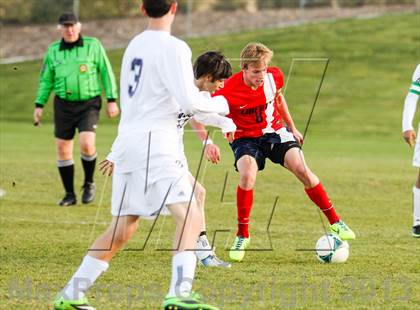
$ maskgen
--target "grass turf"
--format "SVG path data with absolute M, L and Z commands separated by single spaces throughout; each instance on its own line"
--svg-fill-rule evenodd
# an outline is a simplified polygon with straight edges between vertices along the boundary
M 281 67 L 290 78 L 286 94 L 290 109 L 299 128 L 303 131 L 326 62 L 296 60 L 292 72 L 289 65 L 295 58 L 329 58 L 330 64 L 304 147 L 305 156 L 310 167 L 322 180 L 340 215 L 357 232 L 358 238 L 350 244 L 350 258 L 346 264 L 329 265 L 318 263 L 313 252 L 296 249 L 313 249 L 316 241 L 324 232 L 317 209 L 310 203 L 298 181 L 283 168 L 270 164 L 258 176 L 251 222 L 252 248 L 262 250 L 247 252 L 244 262 L 235 264 L 230 270 L 197 268 L 195 289 L 222 309 L 312 309 L 320 307 L 327 309 L 413 309 L 420 306 L 420 252 L 419 241 L 410 236 L 412 187 L 416 172 L 410 164 L 411 153 L 401 140 L 400 127 L 402 104 L 409 85 L 412 72 L 420 58 L 419 14 L 389 15 L 369 20 L 345 20 L 189 40 L 195 56 L 209 49 L 221 49 L 231 59 L 234 67 L 238 69 L 237 57 L 242 47 L 249 41 L 261 41 L 275 50 L 273 63 Z M 0 200 L 1 275 L 0 280 L 0 308 L 26 309 L 31 308 L 48 309 L 50 302 L 76 269 L 93 239 L 104 230 L 109 220 L 110 181 L 97 174 L 98 197 L 93 205 L 59 209 L 54 203 L 63 195 L 55 165 L 51 103 L 46 107 L 44 124 L 38 129 L 30 125 L 40 62 L 30 62 L 21 64 L 0 66 L 1 133 L 0 140 L 0 186 L 6 193 Z M 157 309 L 166 293 L 170 272 L 170 253 L 155 250 L 170 247 L 173 224 L 171 218 L 158 220 L 156 228 L 145 245 L 151 222 L 142 221 L 138 232 L 124 251 L 115 256 L 110 268 L 88 293 L 92 303 L 100 309 Z M 205 165 L 197 177 L 207 188 L 207 225 L 210 238 L 214 236 L 218 254 L 224 259 L 228 258 L 226 249 L 233 241 L 236 218 L 234 202 L 237 176 L 232 167 L 232 154 L 218 132 L 214 132 L 214 140 L 222 149 L 223 162 L 217 166 Z M 98 130 L 97 145 L 100 159 L 106 155 L 115 136 L 117 121 L 105 119 L 104 114 Z M 186 132 L 186 147 L 192 173 L 198 169 L 201 146 L 192 133 Z M 122 51 L 113 51 L 109 54 L 117 74 Z M 76 187 L 82 186 L 81 164 L 76 159 Z M 226 173 L 228 186 L 221 200 Z M 276 197 L 280 198 L 270 219 Z

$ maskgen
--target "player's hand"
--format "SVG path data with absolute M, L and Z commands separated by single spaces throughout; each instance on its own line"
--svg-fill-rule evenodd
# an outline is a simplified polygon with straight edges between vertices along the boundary
M 99 163 L 99 169 L 103 175 L 111 176 L 113 172 L 114 165 L 113 162 L 110 161 L 106 159 Z
M 403 131 L 403 136 L 404 140 L 408 143 L 410 147 L 414 147 L 416 139 L 416 134 L 414 130 L 408 130 L 404 132 Z
M 42 117 L 43 111 L 43 109 L 39 107 L 36 107 L 34 110 L 33 117 L 35 127 L 36 126 L 40 125 Z
M 109 118 L 113 118 L 119 115 L 119 109 L 117 103 L 115 101 L 111 101 L 107 103 L 107 114 Z
M 234 136 L 235 132 L 227 132 L 225 136 L 229 144 L 231 144 L 234 140 Z
M 207 160 L 213 163 L 214 164 L 218 164 L 220 161 L 220 150 L 218 146 L 214 144 L 210 143 L 212 144 L 207 144 L 205 147 L 204 154 Z
M 291 130 L 295 138 L 300 145 L 303 145 L 304 141 L 303 136 L 296 128 L 292 128 Z

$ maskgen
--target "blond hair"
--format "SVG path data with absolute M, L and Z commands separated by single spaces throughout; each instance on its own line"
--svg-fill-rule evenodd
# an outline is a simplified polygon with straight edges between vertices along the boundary
M 241 52 L 240 57 L 241 58 L 240 63 L 242 69 L 246 69 L 249 64 L 259 64 L 263 62 L 266 64 L 270 63 L 273 56 L 273 51 L 263 44 L 261 43 L 253 42 L 246 45 Z

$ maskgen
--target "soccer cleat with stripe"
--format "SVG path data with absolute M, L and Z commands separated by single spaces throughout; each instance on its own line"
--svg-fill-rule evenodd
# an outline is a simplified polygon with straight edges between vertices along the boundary
M 356 238 L 356 236 L 354 232 L 342 221 L 341 220 L 335 223 L 330 226 L 330 231 L 335 234 L 339 236 L 341 240 L 352 240 Z
M 237 236 L 229 252 L 229 256 L 231 260 L 239 262 L 242 261 L 243 258 L 245 254 L 245 249 L 249 246 L 250 242 L 250 238 L 246 238 L 241 236 Z
M 209 242 L 205 233 L 198 238 L 196 246 L 196 256 L 203 266 L 210 267 L 222 267 L 227 268 L 231 267 L 231 263 L 225 262 L 219 259 L 216 255 Z
M 78 300 L 66 300 L 62 295 L 61 297 L 57 298 L 54 303 L 54 309 L 57 310 L 95 310 L 95 308 L 89 305 L 86 297 L 84 297 Z
M 202 300 L 200 295 L 196 293 L 192 293 L 189 297 L 166 297 L 163 303 L 163 309 L 166 310 L 219 310 L 218 307 L 207 304 Z
M 420 238 L 420 225 L 415 225 L 417 226 L 413 226 L 412 233 L 413 237 L 418 238 Z
M 227 262 L 220 260 L 213 252 L 213 254 L 201 260 L 200 261 L 203 266 L 210 267 L 215 267 L 230 268 L 231 266 L 231 264 Z

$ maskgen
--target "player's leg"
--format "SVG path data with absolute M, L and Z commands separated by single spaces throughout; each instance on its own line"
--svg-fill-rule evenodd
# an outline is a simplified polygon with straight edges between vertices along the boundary
M 198 237 L 203 225 L 202 218 L 202 214 L 194 196 L 193 187 L 190 181 L 188 170 L 186 165 L 174 160 L 171 156 L 166 162 L 164 158 L 159 161 L 160 166 L 164 166 L 164 169 L 160 169 L 150 170 L 147 178 L 148 183 L 147 191 L 144 196 L 146 205 L 144 209 L 150 214 L 165 214 L 167 208 L 175 220 L 176 226 L 176 230 L 174 236 L 172 267 L 172 276 L 169 291 L 163 302 L 164 309 L 217 309 L 217 308 L 207 305 L 191 291 L 197 262 L 195 254 L 195 248 Z M 143 189 L 146 183 L 142 182 L 143 186 L 135 184 L 135 189 Z M 145 192 L 140 190 L 135 190 L 136 194 Z M 133 204 L 138 202 L 130 198 Z M 165 208 L 161 209 L 163 203 Z M 142 178 L 146 182 L 146 178 Z
M 197 181 L 195 179 L 190 172 L 189 177 L 191 184 L 194 188 L 194 195 L 201 214 L 200 218 L 202 222 L 200 231 L 196 246 L 196 255 L 200 261 L 204 266 L 225 267 L 231 267 L 231 264 L 223 261 L 218 258 L 214 252 L 207 237 L 206 231 L 205 212 L 205 203 L 206 191 L 204 187 Z
M 205 212 L 205 208 L 206 190 L 202 184 L 200 183 L 189 173 L 189 179 L 191 184 L 194 188 L 194 195 L 197 205 L 198 205 L 201 212 L 202 217 L 202 221 L 200 234 L 204 233 L 205 234 L 206 233 Z
M 290 148 L 286 153 L 284 157 L 284 166 L 296 176 L 304 185 L 305 189 L 309 189 L 314 187 L 320 183 L 318 178 L 309 168 L 305 162 L 303 152 L 298 148 Z
M 195 246 L 197 239 L 202 227 L 201 211 L 197 203 L 194 200 L 190 202 L 180 203 L 174 203 L 167 206 L 176 223 L 176 227 L 173 247 L 174 245 L 175 252 L 180 252 L 188 250 L 192 253 L 194 252 Z
M 57 203 L 61 206 L 68 206 L 76 204 L 77 201 L 74 189 L 74 172 L 73 149 L 73 139 L 62 139 L 56 138 L 57 164 L 62 183 L 65 190 L 65 194 L 64 198 Z
M 58 298 L 55 302 L 54 307 L 59 310 L 80 309 L 95 309 L 88 305 L 84 293 L 108 267 L 108 263 L 116 252 L 124 246 L 126 242 L 130 239 L 137 227 L 139 214 L 143 214 L 143 208 L 147 205 L 143 190 L 137 188 L 144 188 L 144 180 L 142 171 L 135 171 L 128 173 L 120 173 L 114 172 L 112 180 L 112 195 L 111 212 L 113 216 L 112 221 L 106 231 L 94 242 L 79 268 L 73 276 Z M 73 307 L 72 304 L 80 306 L 79 308 Z
M 75 133 L 76 126 L 75 121 L 75 107 L 67 102 L 64 101 L 57 97 L 54 98 L 54 134 L 56 139 L 57 161 L 58 170 L 66 193 L 63 199 L 58 204 L 61 206 L 67 206 L 76 204 L 76 196 L 74 190 L 74 173 L 73 150 L 73 140 Z
M 413 189 L 413 222 L 412 235 L 417 238 L 420 238 L 420 128 L 419 126 L 416 143 L 414 151 L 413 162 L 413 166 L 418 168 L 418 175 L 417 180 Z
M 412 233 L 414 237 L 419 238 L 420 238 L 420 168 L 419 171 L 416 183 L 414 187 L 413 188 L 413 229 Z
M 256 180 L 257 173 L 259 169 L 256 159 L 249 155 L 244 155 L 236 162 L 236 166 L 239 173 L 240 178 L 237 190 L 237 233 L 232 247 L 229 252 L 229 257 L 235 261 L 241 261 L 245 254 L 245 250 L 248 246 L 250 242 L 249 229 L 250 214 L 253 204 L 253 190 Z
M 198 295 L 192 292 L 192 285 L 195 275 L 195 270 L 197 261 L 194 252 L 198 235 L 202 227 L 201 214 L 200 208 L 195 200 L 188 203 L 178 203 L 167 205 L 176 223 L 176 228 L 174 240 L 174 255 L 172 261 L 172 276 L 169 291 L 163 303 L 164 309 L 195 309 L 212 310 L 218 308 L 204 303 Z
M 79 112 L 82 116 L 78 121 L 77 125 L 79 132 L 80 151 L 82 164 L 84 171 L 85 178 L 84 178 L 82 198 L 82 203 L 88 203 L 94 200 L 96 191 L 96 187 L 93 179 L 96 163 L 96 159 L 97 157 L 95 144 L 96 136 L 96 129 L 99 118 L 99 113 L 101 106 L 101 97 L 96 97 L 90 100 L 89 100 L 82 106 L 83 110 Z
M 93 244 L 79 267 L 65 287 L 59 295 L 54 304 L 54 308 L 58 310 L 77 309 L 95 309 L 90 306 L 89 307 L 85 293 L 94 283 L 102 273 L 106 271 L 112 258 L 130 239 L 136 230 L 138 223 L 138 216 L 128 216 L 116 217 L 114 216 L 111 223 L 105 232 L 100 236 L 96 240 Z
M 238 220 L 238 225 L 237 236 L 240 236 L 248 238 L 249 234 L 248 230 L 250 213 L 253 205 L 253 189 L 255 185 L 258 170 L 258 166 L 255 158 L 248 155 L 244 155 L 238 160 L 236 165 L 239 173 L 240 178 L 239 183 L 237 189 L 237 198 Z
M 111 223 L 105 232 L 96 239 L 88 253 L 91 256 L 104 261 L 109 262 L 116 253 L 130 240 L 137 228 L 139 220 L 139 216 L 125 215 L 127 216 L 116 217 L 114 216 Z
M 94 181 L 94 173 L 96 165 L 96 160 L 97 156 L 95 144 L 96 137 L 96 133 L 91 131 L 84 131 L 79 133 L 79 139 L 81 160 L 84 172 L 84 178 L 82 198 L 82 203 L 88 203 L 94 200 L 96 191 L 96 187 Z
M 296 176 L 303 184 L 308 197 L 317 205 L 327 218 L 331 226 L 331 230 L 339 235 L 344 240 L 354 239 L 356 234 L 345 224 L 341 221 L 339 216 L 336 213 L 333 205 L 319 179 L 308 167 L 305 162 L 303 153 L 301 149 L 296 147 L 293 147 L 286 151 L 284 158 L 284 166 Z

